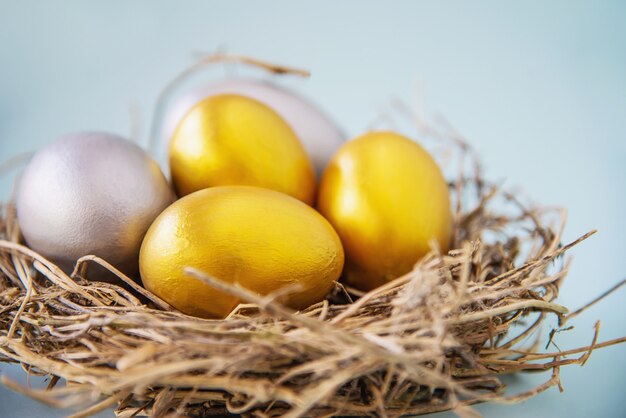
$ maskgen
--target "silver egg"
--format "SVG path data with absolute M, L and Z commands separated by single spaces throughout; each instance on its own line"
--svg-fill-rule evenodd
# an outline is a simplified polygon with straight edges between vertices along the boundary
M 140 147 L 127 140 L 112 134 L 95 132 L 77 132 L 60 137 L 36 153 L 23 173 L 18 186 L 16 200 L 18 221 L 26 243 L 37 252 L 67 268 L 83 255 L 95 255 L 104 259 L 125 273 L 132 274 L 138 270 L 138 256 L 143 237 L 153 221 L 175 198 L 172 190 L 156 162 Z

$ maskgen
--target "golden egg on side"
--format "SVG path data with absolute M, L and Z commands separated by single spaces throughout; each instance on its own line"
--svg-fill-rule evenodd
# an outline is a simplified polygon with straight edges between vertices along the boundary
M 234 297 L 219 291 L 195 278 L 186 275 L 182 270 L 186 267 L 193 267 L 221 280 L 241 285 L 264 296 L 285 286 L 298 284 L 302 287 L 295 293 L 289 294 L 283 302 L 298 310 L 323 300 L 341 274 L 344 258 L 341 242 L 330 224 L 315 210 L 301 201 L 279 192 L 250 186 L 220 186 L 195 192 L 175 202 L 158 217 L 147 232 L 140 253 L 140 272 L 145 287 L 184 313 L 205 318 L 224 318 L 241 302 Z
M 429 251 L 431 242 L 437 243 L 441 251 L 448 251 L 452 230 L 452 217 L 447 184 L 436 162 L 423 148 L 409 138 L 390 132 L 371 132 L 348 142 L 335 154 L 322 176 L 318 199 L 318 208 L 334 227 L 343 242 L 346 259 L 344 277 L 348 283 L 362 290 L 371 290 L 411 270 L 416 262 Z
M 208 187 L 230 185 L 247 185 L 267 188 L 285 193 L 309 204 L 313 204 L 316 182 L 313 167 L 303 146 L 290 126 L 271 108 L 251 98 L 232 94 L 211 96 L 192 107 L 179 124 L 171 140 L 169 151 L 172 180 L 179 195 L 183 196 Z

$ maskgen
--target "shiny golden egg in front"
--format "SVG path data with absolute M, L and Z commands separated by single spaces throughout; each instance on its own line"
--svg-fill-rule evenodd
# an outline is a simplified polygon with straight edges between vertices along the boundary
M 318 208 L 334 227 L 342 240 L 346 257 L 344 276 L 348 283 L 362 290 L 371 290 L 411 270 L 416 262 L 430 250 L 432 243 L 436 243 L 441 251 L 447 251 L 452 234 L 452 217 L 447 184 L 436 162 L 422 147 L 410 139 L 392 132 L 371 132 L 348 142 L 332 158 L 322 177 L 318 199 Z
M 308 204 L 313 204 L 316 182 L 313 166 L 303 146 L 290 126 L 271 108 L 251 98 L 233 94 L 210 96 L 196 104 L 179 123 L 170 142 L 169 155 L 172 180 L 179 195 L 183 196 L 208 187 L 231 185 L 247 185 L 267 188 L 290 195 Z
M 221 186 L 206 189 L 193 193 L 175 202 L 158 217 L 147 232 L 140 253 L 140 271 L 144 286 L 173 306 L 186 314 L 208 318 L 224 318 L 241 302 L 234 297 L 224 293 L 184 273 L 184 267 L 192 267 L 220 280 L 238 284 L 261 295 L 266 295 L 286 286 L 299 285 L 295 293 L 289 293 L 282 302 L 296 309 L 301 309 L 323 300 L 341 274 L 344 258 L 341 242 L 331 225 L 315 209 L 292 197 L 272 190 L 248 186 Z

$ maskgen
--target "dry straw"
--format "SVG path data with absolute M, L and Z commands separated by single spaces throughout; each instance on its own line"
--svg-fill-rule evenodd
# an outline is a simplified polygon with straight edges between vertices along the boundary
M 459 176 L 450 184 L 455 210 L 454 249 L 447 254 L 430 253 L 411 272 L 369 293 L 361 294 L 338 284 L 328 299 L 301 312 L 294 312 L 280 304 L 280 294 L 262 297 L 189 268 L 187 274 L 247 301 L 225 320 L 205 320 L 182 315 L 95 256 L 84 257 L 70 276 L 21 243 L 13 205 L 4 205 L 0 228 L 0 356 L 3 361 L 20 363 L 28 372 L 50 377 L 48 391 L 27 389 L 3 377 L 4 385 L 58 408 L 83 408 L 72 416 L 83 417 L 114 406 L 119 417 L 147 416 L 205 416 L 231 414 L 262 417 L 374 416 L 389 417 L 452 410 L 465 417 L 476 416 L 470 405 L 480 402 L 519 402 L 560 383 L 559 367 L 569 364 L 584 364 L 594 349 L 624 342 L 626 338 L 599 343 L 597 329 L 588 346 L 566 351 L 540 345 L 542 323 L 550 314 L 558 317 L 560 326 L 583 310 L 572 313 L 555 301 L 569 265 L 563 255 L 593 232 L 570 243 L 561 243 L 562 221 L 547 209 L 526 207 L 513 196 L 484 180 L 468 146 L 453 133 L 430 131 L 430 136 L 451 140 L 442 144 L 451 151 L 460 151 Z M 513 395 L 506 393 L 501 375 L 536 370 L 552 370 L 545 383 L 526 392 Z M 81 277 L 88 263 L 101 263 L 124 280 L 122 285 L 86 281 Z M 61 378 L 68 384 L 56 387 Z M 594 302 L 621 286 L 622 282 Z

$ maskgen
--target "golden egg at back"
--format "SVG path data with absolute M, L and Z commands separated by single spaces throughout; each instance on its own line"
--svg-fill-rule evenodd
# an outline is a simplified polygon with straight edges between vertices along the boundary
M 341 273 L 344 260 L 343 250 L 338 236 L 326 219 L 311 207 L 300 201 L 287 195 L 267 189 L 247 186 L 220 186 L 195 192 L 175 202 L 160 215 L 148 230 L 140 251 L 140 272 L 145 287 L 181 311 L 193 316 L 223 318 L 241 301 L 183 273 L 185 267 L 193 267 L 221 280 L 237 284 L 265 296 L 283 287 L 298 284 L 300 288 L 287 296 L 283 302 L 299 310 L 324 299 Z
M 313 203 L 315 192 L 315 176 L 313 167 L 303 146 L 289 125 L 275 112 L 267 106 L 251 98 L 232 94 L 224 94 L 210 97 L 196 104 L 186 115 L 178 126 L 171 140 L 169 151 L 172 180 L 179 195 L 183 196 L 208 187 L 228 185 L 247 185 L 268 188 L 290 195 L 309 204 Z
M 371 290 L 411 270 L 415 263 L 429 251 L 431 242 L 436 243 L 441 251 L 446 251 L 450 243 L 452 228 L 452 217 L 447 184 L 437 164 L 423 148 L 409 138 L 390 132 L 371 132 L 344 144 L 331 160 L 322 177 L 318 200 L 318 208 L 334 227 L 342 241 L 346 257 L 344 276 L 348 283 L 363 290 Z

